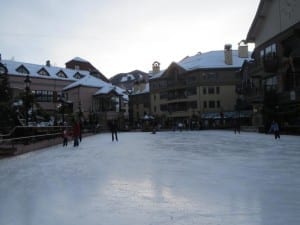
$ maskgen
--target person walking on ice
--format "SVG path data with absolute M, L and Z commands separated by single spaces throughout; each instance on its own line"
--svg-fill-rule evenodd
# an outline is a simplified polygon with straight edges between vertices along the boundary
M 68 144 L 68 131 L 66 127 L 63 131 L 63 146 L 67 146 Z
M 274 119 L 271 124 L 271 126 L 269 130 L 269 133 L 273 132 L 274 134 L 275 139 L 278 139 L 276 138 L 280 139 L 280 135 L 279 126 L 278 124 Z
M 112 136 L 112 140 L 113 142 L 115 138 L 116 141 L 118 141 L 118 137 L 117 134 L 118 128 L 116 122 L 113 120 L 110 124 L 110 128 Z
M 79 145 L 80 128 L 80 127 L 79 123 L 80 122 L 74 121 L 73 128 L 73 134 L 74 142 L 73 146 L 76 147 L 80 146 Z

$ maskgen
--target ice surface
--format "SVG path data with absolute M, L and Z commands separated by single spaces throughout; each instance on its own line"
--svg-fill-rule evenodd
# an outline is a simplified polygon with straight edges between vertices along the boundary
M 71 142 L 66 149 L 60 145 L 11 158 L 0 160 L 0 225 L 7 225 L 150 225 L 300 225 L 300 137 L 283 135 L 280 140 L 276 140 L 270 135 L 251 133 L 242 133 L 238 136 L 229 131 L 184 131 L 182 132 L 133 133 L 119 133 L 119 142 L 111 142 L 111 135 L 106 133 L 84 138 L 78 149 L 71 146 Z

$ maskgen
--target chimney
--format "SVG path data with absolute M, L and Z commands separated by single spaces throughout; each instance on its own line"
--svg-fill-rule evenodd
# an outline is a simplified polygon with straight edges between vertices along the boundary
M 225 44 L 224 48 L 224 52 L 225 64 L 230 65 L 234 64 L 233 63 L 232 54 L 232 45 L 230 44 Z
M 49 67 L 51 66 L 50 60 L 47 60 L 46 62 L 46 66 Z
M 154 61 L 156 62 L 153 62 L 152 66 L 152 70 L 153 74 L 160 72 L 160 63 L 158 61 Z
M 238 45 L 238 56 L 241 58 L 248 58 L 248 46 L 245 40 L 243 40 L 239 42 Z

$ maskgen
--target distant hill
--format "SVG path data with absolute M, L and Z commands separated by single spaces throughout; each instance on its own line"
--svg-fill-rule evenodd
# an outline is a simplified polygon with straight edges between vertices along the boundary
M 134 71 L 126 73 L 121 73 L 117 74 L 109 79 L 109 80 L 112 84 L 120 87 L 127 90 L 131 90 L 133 86 L 134 83 L 138 81 L 144 81 L 148 82 L 148 73 L 138 70 L 134 70 Z

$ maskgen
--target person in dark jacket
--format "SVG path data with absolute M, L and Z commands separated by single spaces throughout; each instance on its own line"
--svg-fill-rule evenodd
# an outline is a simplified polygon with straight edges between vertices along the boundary
M 233 124 L 234 131 L 235 135 L 236 133 L 240 133 L 240 123 L 239 119 L 234 119 Z
M 115 121 L 112 121 L 110 124 L 110 128 L 112 136 L 112 141 L 114 141 L 114 138 L 117 142 L 118 140 L 118 138 L 117 133 L 118 129 L 117 125 Z
M 74 143 L 74 147 L 75 147 L 79 146 L 79 142 L 80 130 L 80 124 L 77 122 L 75 122 L 73 126 L 73 133 Z
M 68 144 L 68 131 L 66 127 L 63 131 L 63 146 L 67 146 Z
M 279 126 L 278 124 L 274 119 L 271 124 L 271 126 L 269 130 L 269 133 L 273 132 L 274 134 L 275 139 L 278 139 L 276 138 L 280 139 L 280 135 Z

